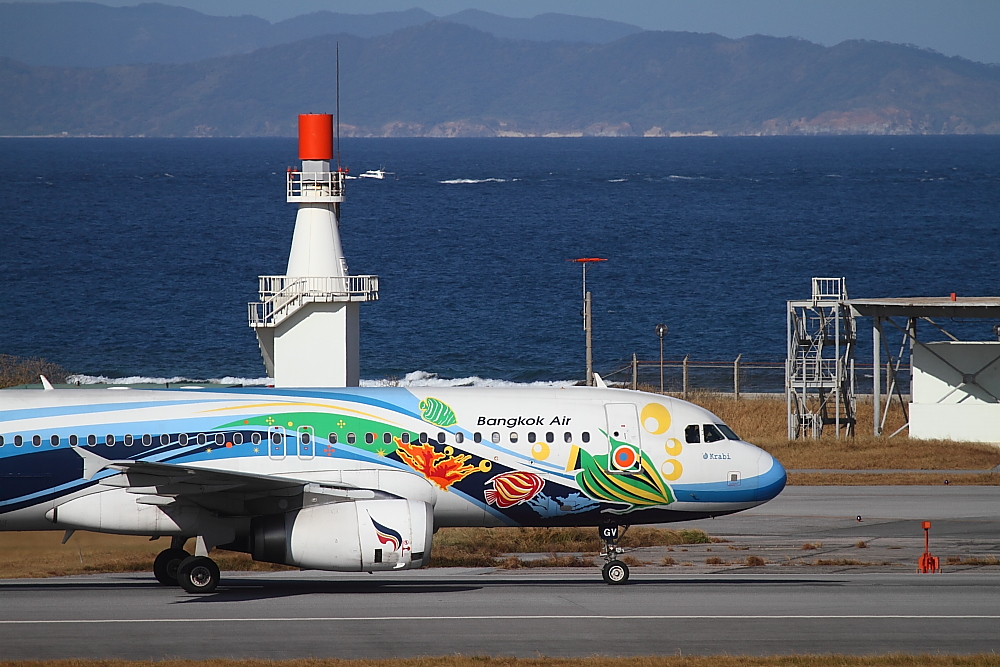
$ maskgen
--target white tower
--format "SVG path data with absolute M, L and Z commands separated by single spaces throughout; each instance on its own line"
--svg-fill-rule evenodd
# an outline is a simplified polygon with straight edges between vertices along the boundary
M 282 276 L 260 276 L 260 302 L 249 303 L 249 324 L 255 329 L 267 373 L 278 387 L 332 387 L 357 386 L 359 382 L 359 321 L 358 302 L 378 299 L 378 276 L 349 276 L 339 233 L 340 204 L 344 198 L 344 171 L 330 169 L 333 150 L 332 116 L 327 114 L 299 115 L 299 156 L 302 161 L 302 171 L 288 170 L 286 200 L 299 205 L 286 273 Z

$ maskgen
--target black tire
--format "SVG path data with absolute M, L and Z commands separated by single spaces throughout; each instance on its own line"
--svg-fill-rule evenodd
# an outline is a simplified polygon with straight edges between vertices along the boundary
M 618 585 L 625 584 L 629 578 L 629 567 L 624 563 L 616 559 L 605 564 L 602 570 L 602 575 L 606 583 L 610 585 Z
M 210 593 L 214 591 L 220 582 L 220 570 L 214 561 L 207 557 L 193 556 L 184 560 L 179 566 L 177 578 L 178 582 L 183 589 L 190 593 Z
M 158 554 L 153 565 L 153 572 L 155 577 L 161 584 L 169 586 L 178 586 L 177 574 L 180 564 L 192 554 L 182 549 L 166 549 Z

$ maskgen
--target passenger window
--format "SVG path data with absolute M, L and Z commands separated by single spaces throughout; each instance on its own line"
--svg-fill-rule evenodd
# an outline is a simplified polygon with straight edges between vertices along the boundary
M 215 441 L 216 445 L 220 445 L 220 446 L 225 444 L 225 435 L 222 433 L 216 433 L 215 436 Z
M 251 440 L 252 444 L 257 445 L 261 444 L 262 437 L 261 439 L 261 434 L 258 432 L 253 432 L 251 435 Z
M 700 426 L 696 424 L 692 425 L 688 425 L 685 429 L 685 441 L 690 444 L 696 444 L 701 442 L 700 431 Z
M 60 437 L 57 435 L 52 435 L 50 438 L 50 443 L 52 447 L 58 447 L 60 443 Z
M 97 439 L 96 435 L 92 434 L 91 434 L 87 436 L 87 444 L 92 447 L 95 447 L 97 444 Z M 15 438 L 15 444 L 16 442 L 16 436 Z
M 311 435 L 307 432 L 303 431 L 300 436 L 301 438 L 301 443 L 304 445 L 308 445 L 311 441 Z
M 41 445 L 41 436 L 36 434 L 32 436 L 32 445 L 35 447 L 40 447 Z
M 385 432 L 383 435 L 383 440 L 384 444 L 391 444 L 392 442 L 392 434 L 389 432 Z
M 188 437 L 186 433 L 181 433 L 178 437 L 178 443 L 182 446 L 186 446 L 188 443 Z M 261 436 L 258 436 L 258 442 L 260 441 L 259 438 Z
M 14 438 L 14 446 L 17 447 L 21 447 L 23 444 L 23 437 L 20 435 L 15 435 Z
M 144 434 L 142 437 L 142 442 L 143 446 L 150 446 L 152 443 L 152 436 L 149 434 Z
M 353 432 L 349 432 L 347 435 L 347 443 L 352 445 L 356 443 L 356 436 Z
M 572 433 L 570 432 L 565 432 L 564 435 L 564 442 L 569 443 L 573 442 L 572 441 Z
M 79 442 L 78 436 L 74 434 L 69 436 L 69 442 L 70 446 L 74 447 L 78 446 Z M 0 445 L 2 445 L 2 438 L 0 438 Z
M 232 440 L 234 445 L 241 445 L 243 442 L 243 436 L 241 432 L 237 432 L 233 434 Z
M 4 443 L 4 438 L 1 434 L 0 436 L 0 447 L 3 447 Z
M 491 436 L 491 441 L 495 444 L 499 444 L 501 440 L 501 437 L 499 432 L 493 432 Z
M 366 444 L 373 444 L 375 440 L 376 434 L 371 432 L 367 432 L 365 435 L 365 440 Z
M 461 432 L 457 432 L 455 435 L 455 439 L 456 443 L 460 443 L 464 442 L 464 434 Z
M 725 435 L 727 439 L 736 441 L 740 440 L 739 436 L 729 427 L 723 423 L 716 423 L 715 426 Z
M 590 435 L 589 432 L 584 431 L 581 435 L 581 439 L 583 443 L 589 443 L 590 439 Z
M 527 436 L 528 442 L 532 443 L 536 442 L 536 436 L 535 432 L 529 432 Z
M 110 447 L 115 445 L 116 439 L 114 435 L 112 434 L 107 434 L 105 439 L 106 443 L 106 445 Z
M 426 432 L 421 432 L 418 438 L 420 443 L 424 444 L 428 442 L 428 437 Z
M 713 424 L 704 424 L 704 439 L 706 443 L 716 442 L 725 439 L 725 437 L 717 427 Z
M 164 446 L 169 445 L 170 441 L 170 438 L 169 434 L 161 434 L 159 439 L 160 443 L 160 444 Z
M 134 439 L 132 435 L 131 434 L 127 434 L 123 437 L 123 441 L 125 445 L 130 447 L 134 443 Z
M 207 441 L 207 436 L 203 433 L 198 433 L 196 439 L 198 445 L 205 445 Z
M 518 441 L 518 436 L 517 432 L 512 431 L 511 433 L 510 431 L 509 438 L 511 443 L 517 443 Z
M 278 431 L 272 432 L 271 439 L 274 445 L 281 445 L 283 440 L 282 433 Z M 199 444 L 203 444 L 203 440 L 199 439 Z
M 553 443 L 554 441 L 554 433 L 552 432 L 547 432 L 545 438 L 547 443 Z
M 400 441 L 405 444 L 408 444 L 410 441 L 410 437 L 409 432 L 403 432 L 400 437 Z
M 482 434 L 479 432 L 475 432 L 473 438 L 474 442 L 477 443 L 481 443 L 482 441 Z
M 442 444 L 446 442 L 446 433 L 444 432 L 439 432 L 438 434 L 437 441 Z
M 328 440 L 330 444 L 336 444 L 338 441 L 338 437 L 336 433 L 330 433 L 328 436 Z

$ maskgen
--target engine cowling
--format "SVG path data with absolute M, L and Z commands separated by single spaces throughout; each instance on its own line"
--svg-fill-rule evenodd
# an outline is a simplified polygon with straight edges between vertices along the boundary
M 251 521 L 250 551 L 254 560 L 291 565 L 309 569 L 340 571 L 368 571 L 417 568 L 429 563 L 433 529 L 433 508 L 426 502 L 401 499 L 381 499 L 329 503 L 280 514 L 254 517 Z

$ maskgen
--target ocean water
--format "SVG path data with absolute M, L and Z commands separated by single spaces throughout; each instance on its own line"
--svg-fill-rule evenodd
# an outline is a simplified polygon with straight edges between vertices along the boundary
M 451 383 L 569 382 L 583 377 L 580 267 L 565 260 L 593 255 L 609 259 L 589 272 L 588 286 L 594 294 L 595 366 L 602 373 L 624 367 L 633 353 L 648 361 L 659 357 L 655 324 L 667 323 L 666 359 L 782 361 L 785 353 L 785 300 L 809 297 L 811 276 L 846 276 L 850 296 L 1000 295 L 1000 137 L 900 137 L 482 140 L 344 139 L 343 162 L 355 173 L 382 166 L 396 175 L 386 180 L 349 180 L 341 232 L 351 272 L 380 275 L 381 301 L 361 305 L 362 376 L 371 382 Z M 284 273 L 296 209 L 284 201 L 284 171 L 298 162 L 292 139 L 0 139 L 0 353 L 46 357 L 85 377 L 220 379 L 227 382 L 263 382 L 263 369 L 253 332 L 246 324 L 246 303 L 256 298 L 257 275 Z M 993 322 L 944 323 L 969 339 L 990 339 Z M 860 360 L 867 360 L 868 328 L 862 320 Z

